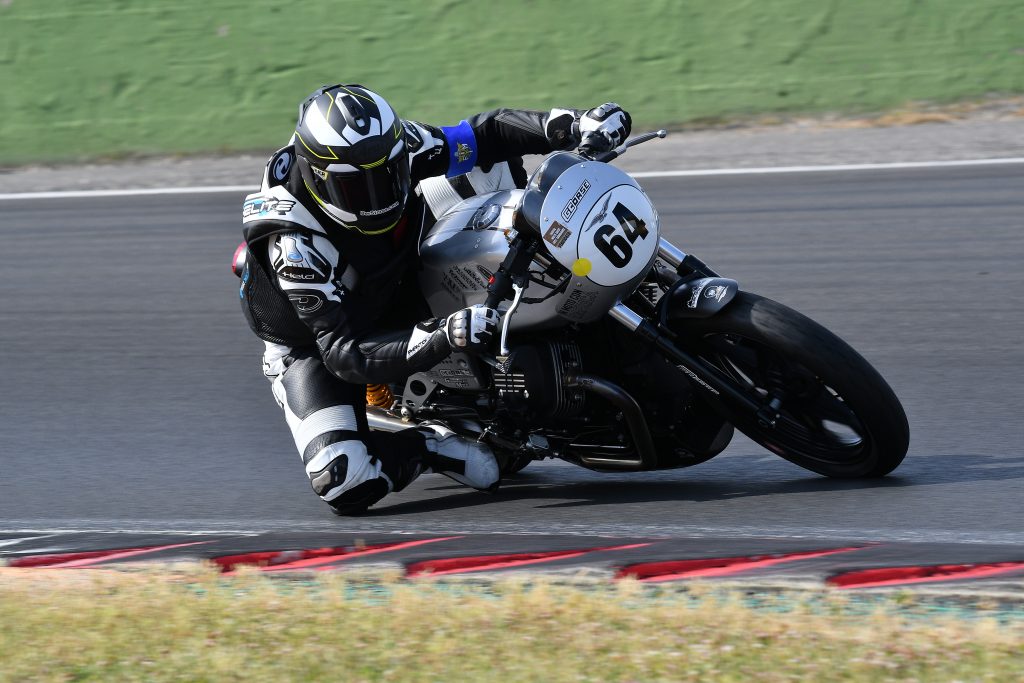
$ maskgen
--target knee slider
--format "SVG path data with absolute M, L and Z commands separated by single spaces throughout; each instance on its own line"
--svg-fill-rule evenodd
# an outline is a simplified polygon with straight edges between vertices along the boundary
M 314 492 L 319 496 L 323 496 L 333 489 L 343 485 L 347 475 L 347 466 L 348 464 L 346 455 L 341 455 L 330 463 L 326 468 L 317 473 L 309 473 L 310 481 Z
M 380 463 L 370 458 L 364 443 L 358 440 L 347 440 L 324 445 L 307 461 L 305 468 L 314 492 L 324 500 L 330 502 L 346 492 L 366 482 L 378 479 L 380 475 Z M 388 484 L 384 479 L 385 490 Z

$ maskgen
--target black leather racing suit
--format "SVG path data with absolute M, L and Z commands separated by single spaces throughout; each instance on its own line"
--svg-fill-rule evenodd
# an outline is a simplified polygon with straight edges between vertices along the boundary
M 269 159 L 261 191 L 247 197 L 242 211 L 247 250 L 240 295 L 244 312 L 254 332 L 267 342 L 263 369 L 274 384 L 274 395 L 283 409 L 315 492 L 340 512 L 360 511 L 393 490 L 400 490 L 417 475 L 426 451 L 422 436 L 414 430 L 392 434 L 370 433 L 365 420 L 365 384 L 396 382 L 417 371 L 428 369 L 449 355 L 449 347 L 442 335 L 430 335 L 437 324 L 423 305 L 414 274 L 419 239 L 435 219 L 423 201 L 413 192 L 395 229 L 380 235 L 364 235 L 339 226 L 322 212 L 305 188 L 290 145 Z M 403 120 L 410 161 L 412 187 L 425 178 L 444 175 L 451 177 L 508 160 L 520 187 L 526 181 L 519 156 L 575 147 L 580 142 L 573 131 L 580 112 L 556 109 L 548 112 L 502 109 L 476 115 L 454 127 L 441 128 Z

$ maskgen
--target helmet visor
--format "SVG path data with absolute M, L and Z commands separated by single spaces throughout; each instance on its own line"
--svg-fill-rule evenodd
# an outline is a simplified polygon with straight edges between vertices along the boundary
M 356 225 L 360 227 L 385 222 L 394 222 L 394 212 L 400 212 L 404 206 L 410 185 L 410 170 L 406 155 L 400 155 L 379 166 L 354 172 L 327 172 L 325 179 L 321 173 L 315 173 L 318 191 L 331 204 L 356 217 Z

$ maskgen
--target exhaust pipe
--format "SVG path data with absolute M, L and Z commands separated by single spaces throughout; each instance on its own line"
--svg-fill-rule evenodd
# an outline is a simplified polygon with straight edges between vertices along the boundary
M 378 407 L 368 405 L 366 408 L 367 421 L 370 429 L 378 431 L 391 432 L 396 432 L 416 427 L 417 423 L 411 420 L 407 421 L 395 417 Z
M 564 381 L 566 386 L 581 388 L 605 398 L 622 412 L 640 459 L 587 456 L 578 456 L 583 464 L 597 468 L 628 470 L 632 471 L 657 469 L 657 457 L 649 429 L 642 411 L 634 398 L 621 387 L 607 380 L 593 375 L 577 373 L 565 376 Z

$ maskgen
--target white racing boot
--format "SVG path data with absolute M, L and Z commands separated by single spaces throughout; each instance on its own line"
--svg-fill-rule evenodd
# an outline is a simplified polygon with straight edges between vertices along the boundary
M 494 455 L 487 445 L 458 435 L 446 427 L 436 423 L 428 423 L 419 425 L 419 431 L 424 434 L 429 455 L 423 461 L 430 467 L 423 473 L 434 472 L 442 474 L 458 482 L 476 489 L 492 491 L 497 489 L 500 477 L 500 469 Z

